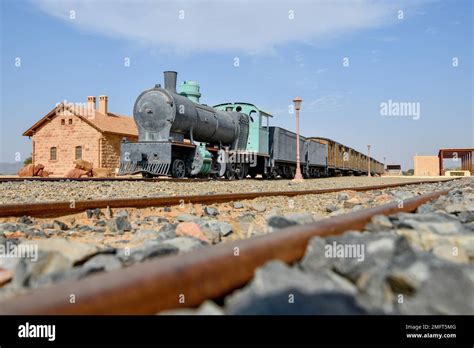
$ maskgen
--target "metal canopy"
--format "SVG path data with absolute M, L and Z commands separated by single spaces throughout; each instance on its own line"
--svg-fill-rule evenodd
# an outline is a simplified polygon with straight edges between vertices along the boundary
M 443 167 L 443 159 L 461 159 L 461 170 L 465 170 L 469 171 L 472 176 L 474 169 L 473 156 L 474 158 L 474 148 L 446 148 L 444 149 L 440 149 L 438 154 L 439 160 L 440 176 L 444 175 L 445 171 Z

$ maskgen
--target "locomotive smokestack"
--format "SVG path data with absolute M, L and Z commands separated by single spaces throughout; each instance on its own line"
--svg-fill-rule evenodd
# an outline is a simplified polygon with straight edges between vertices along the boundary
M 164 88 L 169 91 L 175 93 L 177 93 L 176 87 L 177 81 L 177 72 L 173 71 L 165 71 L 164 74 Z

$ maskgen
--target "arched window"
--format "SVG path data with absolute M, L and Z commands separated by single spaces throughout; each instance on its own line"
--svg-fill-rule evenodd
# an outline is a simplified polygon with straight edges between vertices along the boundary
M 75 159 L 78 160 L 82 159 L 82 146 L 76 146 L 75 151 Z
M 50 160 L 57 160 L 57 148 L 55 147 L 51 147 L 50 150 Z

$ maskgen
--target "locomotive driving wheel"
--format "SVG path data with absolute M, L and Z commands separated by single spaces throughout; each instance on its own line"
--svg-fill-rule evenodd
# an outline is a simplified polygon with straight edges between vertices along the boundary
M 213 179 L 217 179 L 221 176 L 219 174 L 221 170 L 221 164 L 219 162 L 215 161 L 212 166 L 212 172 L 211 176 Z
M 247 166 L 248 165 L 240 163 L 242 164 L 237 164 L 235 170 L 235 174 L 238 180 L 240 180 L 244 179 L 247 175 Z
M 184 161 L 179 159 L 175 159 L 172 164 L 171 173 L 172 177 L 175 178 L 184 178 L 186 173 L 186 166 Z
M 225 177 L 229 180 L 231 180 L 235 179 L 236 175 L 236 167 L 235 163 L 228 163 L 226 167 Z

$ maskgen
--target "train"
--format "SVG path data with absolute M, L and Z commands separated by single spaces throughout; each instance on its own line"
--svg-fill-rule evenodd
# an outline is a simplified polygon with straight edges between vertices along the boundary
M 133 115 L 139 134 L 137 143 L 124 138 L 121 144 L 118 175 L 127 175 L 140 174 L 144 177 L 169 176 L 175 178 L 205 177 L 235 179 L 260 176 L 265 179 L 280 178 L 294 179 L 296 168 L 296 134 L 286 129 L 270 125 L 271 114 L 251 103 L 243 102 L 231 102 L 210 106 L 200 103 L 200 86 L 195 81 L 183 81 L 178 92 L 176 88 L 177 71 L 164 71 L 164 88 L 159 84 L 142 92 L 138 97 L 133 108 Z M 368 174 L 368 156 L 328 138 L 300 136 L 300 159 L 302 176 L 306 178 L 313 178 L 342 175 L 361 175 Z M 384 165 L 370 157 L 370 170 L 372 175 L 383 174 Z

